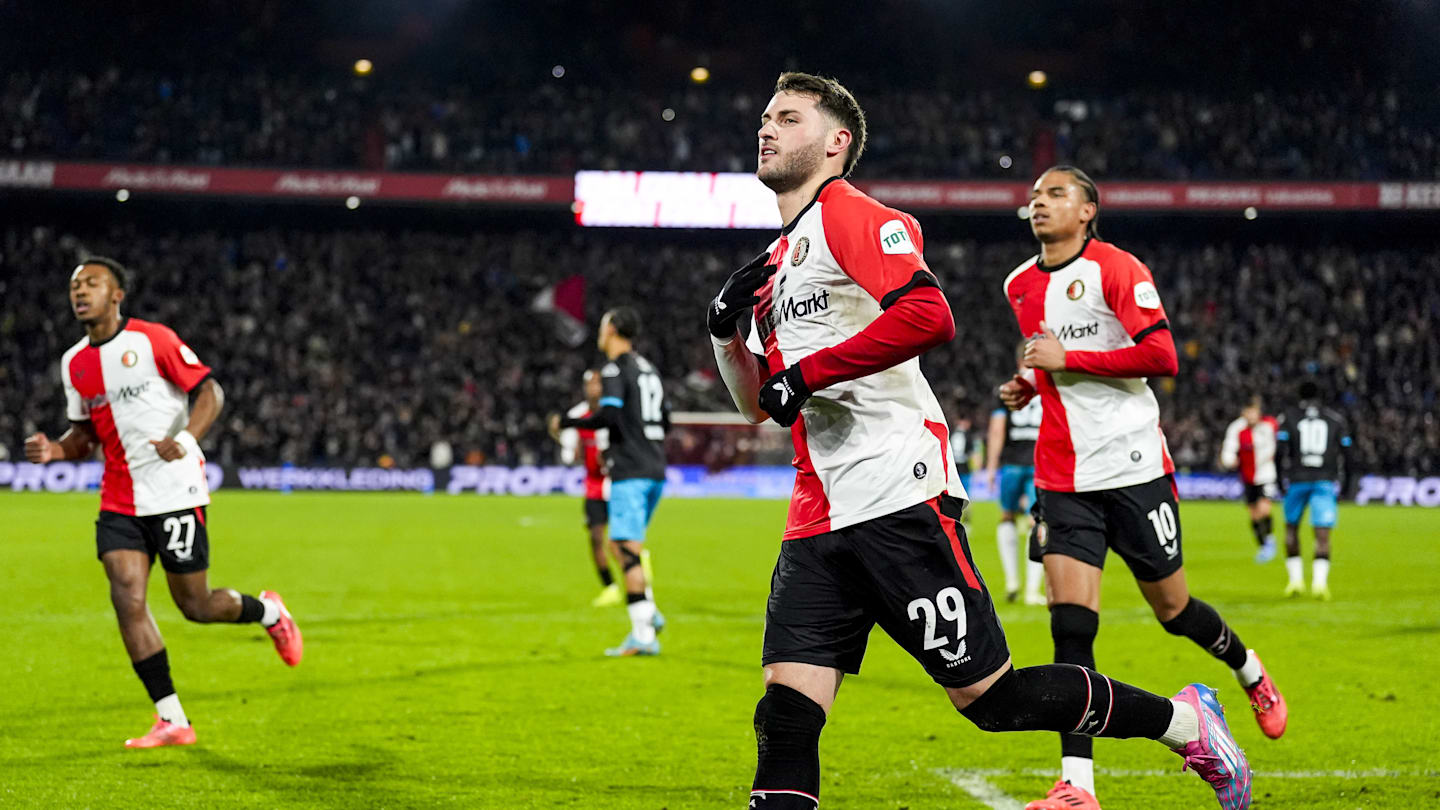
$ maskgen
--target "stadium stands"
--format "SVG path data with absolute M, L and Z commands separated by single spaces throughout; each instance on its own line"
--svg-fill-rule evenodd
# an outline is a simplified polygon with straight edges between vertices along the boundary
M 666 376 L 677 409 L 729 409 L 728 397 L 716 380 L 700 314 L 704 301 L 756 245 L 721 234 L 660 241 L 627 231 L 536 232 L 516 230 L 460 235 L 438 231 L 224 230 L 119 227 L 72 233 L 13 225 L 0 232 L 0 293 L 11 306 L 0 324 L 0 444 L 17 450 L 28 431 L 62 429 L 64 408 L 56 360 L 82 333 L 67 311 L 65 273 L 86 252 L 116 256 L 131 265 L 141 279 L 125 313 L 170 324 L 211 364 L 228 392 L 226 414 L 208 442 L 218 462 L 371 465 L 387 455 L 401 466 L 425 465 L 434 442 L 449 440 L 457 460 L 515 463 L 552 458 L 542 418 L 577 401 L 580 371 L 596 358 L 588 343 L 573 351 L 530 308 L 543 286 L 577 274 L 586 278 L 589 323 L 614 302 L 638 303 L 650 337 L 640 343 Z M 1156 382 L 1172 451 L 1181 467 L 1213 467 L 1223 428 L 1251 390 L 1280 398 L 1305 374 L 1322 379 L 1354 420 L 1360 469 L 1415 474 L 1440 468 L 1440 423 L 1435 419 L 1440 356 L 1436 325 L 1440 315 L 1440 251 L 1377 251 L 1280 243 L 1226 245 L 1126 244 L 1153 267 L 1173 323 L 1183 369 L 1176 382 Z M 925 250 L 962 319 L 958 339 L 926 356 L 925 371 L 948 409 L 984 413 L 1010 365 L 1014 325 L 998 285 L 1009 269 L 1033 251 L 1027 243 L 934 240 Z

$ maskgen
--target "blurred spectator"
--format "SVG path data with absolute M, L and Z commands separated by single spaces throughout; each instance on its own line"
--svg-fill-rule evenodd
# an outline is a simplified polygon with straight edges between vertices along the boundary
M 95 74 L 13 70 L 0 82 L 0 156 L 132 161 L 145 163 L 567 174 L 579 169 L 753 171 L 762 86 L 748 93 L 696 87 L 663 95 L 553 81 L 520 90 L 462 85 L 439 88 L 395 84 L 359 77 L 344 79 L 229 72 L 169 74 L 112 68 Z M 859 93 L 871 123 L 871 140 L 857 176 L 873 178 L 1005 178 L 1026 181 L 1051 162 L 1074 162 L 1101 179 L 1440 179 L 1440 121 L 1434 95 L 1360 83 L 1333 83 L 1307 92 L 1255 92 L 1231 96 L 1133 92 L 1096 98 L 1039 96 L 1024 90 Z

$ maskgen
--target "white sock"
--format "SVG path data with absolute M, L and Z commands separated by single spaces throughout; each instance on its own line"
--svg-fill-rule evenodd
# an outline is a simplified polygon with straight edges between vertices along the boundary
M 652 624 L 655 612 L 655 603 L 649 599 L 628 604 L 628 611 L 632 624 L 632 635 L 637 642 L 648 644 L 656 640 L 656 634 Z
M 1199 739 L 1199 718 L 1197 712 L 1190 704 L 1172 699 L 1171 701 L 1174 711 L 1169 725 L 1166 732 L 1157 740 L 1171 749 L 1178 749 L 1189 743 Z
M 1019 572 L 1017 528 L 1013 521 L 998 523 L 996 531 L 997 544 L 1005 579 L 1007 593 L 1019 591 Z
M 1286 558 L 1286 567 L 1291 584 L 1303 584 L 1304 580 L 1303 571 L 1303 559 L 1299 556 L 1291 556 Z
M 1241 667 L 1233 672 L 1242 687 L 1247 689 L 1259 682 L 1263 674 L 1262 668 L 1259 660 L 1252 650 L 1247 650 L 1246 662 Z
M 1087 757 L 1063 756 L 1061 761 L 1062 767 L 1062 779 L 1077 787 L 1082 788 L 1093 796 L 1095 796 L 1093 759 Z
M 259 597 L 259 600 L 265 608 L 260 622 L 264 628 L 268 628 L 276 624 L 281 616 L 279 604 L 268 598 L 263 597 Z
M 1315 558 L 1312 563 L 1312 587 L 1315 589 L 1320 589 L 1328 587 L 1328 575 L 1330 567 L 1330 560 L 1327 558 Z
M 1026 565 L 1026 594 L 1036 596 L 1041 595 L 1041 589 L 1044 579 L 1044 563 L 1031 560 L 1027 560 Z
M 162 698 L 154 704 L 160 719 L 177 726 L 185 727 L 190 725 L 188 719 L 183 710 L 177 694 L 172 694 Z

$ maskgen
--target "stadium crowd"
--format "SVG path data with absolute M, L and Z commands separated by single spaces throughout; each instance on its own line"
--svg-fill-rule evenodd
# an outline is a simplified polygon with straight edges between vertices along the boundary
M 14 69 L 0 83 L 0 156 L 155 163 L 505 173 L 569 173 L 579 169 L 747 171 L 754 167 L 754 127 L 765 99 L 755 93 L 696 86 L 664 95 L 557 79 L 519 89 L 458 85 L 437 89 L 348 76 L 274 75 L 263 71 L 168 74 L 160 71 L 111 69 L 94 72 Z M 1359 82 L 1340 82 L 1304 92 L 1274 91 L 1212 96 L 1193 91 L 1108 93 L 1097 98 L 1015 90 L 859 93 L 872 122 L 872 136 L 859 178 L 1026 178 L 1055 162 L 1074 162 L 1101 177 L 1141 179 L 1440 179 L 1440 113 L 1429 94 Z
M 532 305 L 543 287 L 576 275 L 585 278 L 590 328 L 608 305 L 632 303 L 646 322 L 640 350 L 661 367 L 677 410 L 731 410 L 727 395 L 718 381 L 701 316 L 706 296 L 753 253 L 754 244 L 725 235 L 676 241 L 612 231 L 443 233 L 434 231 L 264 230 L 245 232 L 120 228 L 78 234 L 12 225 L 0 232 L 0 296 L 9 303 L 0 322 L 0 449 L 17 458 L 23 437 L 36 429 L 58 434 L 65 425 L 58 359 L 83 333 L 68 311 L 65 277 L 78 258 L 92 253 L 119 257 L 137 276 L 124 313 L 172 325 L 216 371 L 227 392 L 226 412 L 206 443 L 212 457 L 225 464 L 426 465 L 438 443 L 448 444 L 456 461 L 506 463 L 549 461 L 554 453 L 542 419 L 576 402 L 582 369 L 599 359 L 588 341 L 573 349 Z M 1415 474 L 1440 469 L 1440 421 L 1436 420 L 1440 335 L 1440 250 L 1361 252 L 1348 248 L 1271 244 L 1200 246 L 1126 245 L 1154 269 L 1182 356 L 1179 379 L 1155 381 L 1172 452 L 1181 467 L 1212 468 L 1226 425 L 1253 391 L 1262 393 L 1277 412 L 1303 376 L 1315 377 L 1353 421 L 1359 470 Z M 999 285 L 1008 270 L 1033 251 L 1028 243 L 933 240 L 925 251 L 961 319 L 957 339 L 925 356 L 925 371 L 951 415 L 968 412 L 981 425 L 995 387 L 1011 370 L 1016 330 Z

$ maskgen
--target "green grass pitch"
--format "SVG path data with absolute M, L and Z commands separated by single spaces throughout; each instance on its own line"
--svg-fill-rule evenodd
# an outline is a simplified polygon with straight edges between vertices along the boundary
M 93 545 L 94 495 L 0 495 L 0 620 L 6 688 L 0 691 L 0 807 L 222 807 L 739 808 L 745 806 L 755 756 L 750 714 L 761 692 L 758 661 L 763 607 L 785 504 L 711 500 L 662 502 L 651 532 L 658 602 L 670 620 L 658 659 L 608 660 L 600 654 L 628 629 L 622 608 L 590 609 L 596 589 L 575 499 L 220 492 L 211 508 L 212 585 L 282 592 L 306 635 L 306 659 L 293 671 L 282 664 L 257 626 L 188 625 L 173 608 L 160 575 L 152 576 L 152 609 L 167 640 L 176 686 L 200 736 L 194 748 L 126 751 L 120 743 L 149 727 L 151 706 L 124 656 Z M 1256 770 L 1254 808 L 1430 807 L 1440 799 L 1440 546 L 1440 511 L 1342 507 L 1329 604 L 1282 599 L 1283 563 L 1252 564 L 1253 542 L 1239 504 L 1188 503 L 1183 511 L 1187 568 L 1193 591 L 1218 607 L 1247 643 L 1259 649 L 1290 702 L 1290 729 L 1280 742 L 1263 739 L 1228 671 L 1192 644 L 1165 634 L 1148 613 L 1122 563 L 1110 560 L 1097 654 L 1102 671 L 1168 695 L 1193 679 L 1215 684 Z M 822 740 L 823 808 L 1018 808 L 1047 789 L 1058 766 L 1058 741 L 1050 734 L 985 735 L 960 718 L 918 666 L 877 631 L 862 676 L 847 679 Z M 1215 807 L 1209 789 L 1153 742 L 1101 740 L 1096 745 L 1099 794 L 1107 809 Z M 1041 608 L 1000 606 L 1015 661 L 1022 666 L 1049 660 L 1048 614 Z M 983 575 L 997 581 L 993 504 L 975 506 L 971 537 Z

